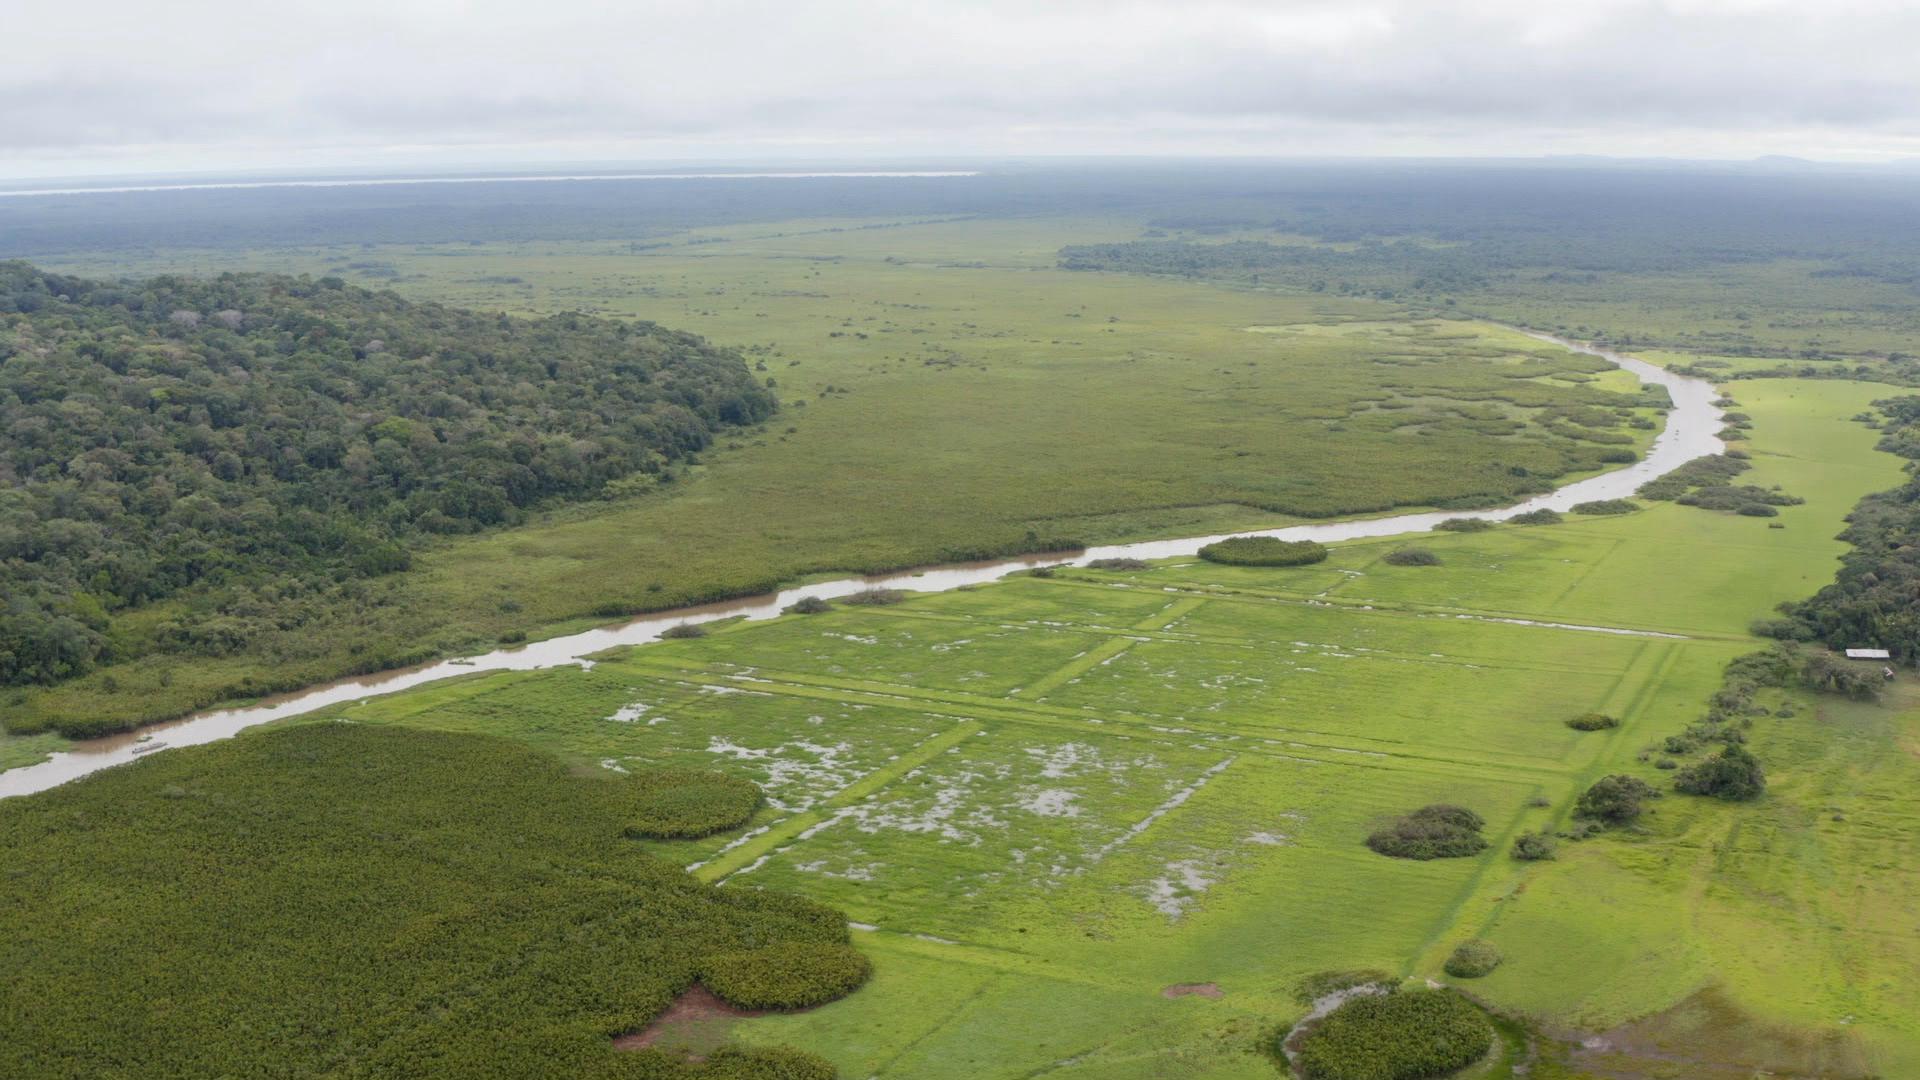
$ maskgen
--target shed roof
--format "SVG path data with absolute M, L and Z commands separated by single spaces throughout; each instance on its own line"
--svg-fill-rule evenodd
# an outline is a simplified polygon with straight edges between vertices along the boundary
M 1848 658 L 1857 659 L 1878 659 L 1882 660 L 1890 658 L 1890 652 L 1885 649 L 1859 648 L 1850 648 L 1845 650 L 1845 654 Z

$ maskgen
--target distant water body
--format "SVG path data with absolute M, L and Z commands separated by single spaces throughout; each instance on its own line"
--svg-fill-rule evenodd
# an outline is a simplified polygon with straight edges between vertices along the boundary
M 249 727 L 339 703 L 392 693 L 446 677 L 485 671 L 530 670 L 569 665 L 592 666 L 588 656 L 605 649 L 654 641 L 673 626 L 729 618 L 770 619 L 803 598 L 832 599 L 875 587 L 930 593 L 994 581 L 1012 572 L 1040 566 L 1083 564 L 1101 558 L 1156 559 L 1191 556 L 1202 546 L 1227 537 L 1222 535 L 1102 546 L 1084 550 L 940 566 L 813 583 L 770 594 L 648 614 L 629 621 L 517 647 L 335 681 L 239 707 L 214 710 L 132 732 L 79 743 L 41 763 L 0 772 L 0 798 L 36 793 L 111 766 L 130 762 L 149 749 L 200 744 L 230 737 Z M 1537 508 L 1564 511 L 1582 501 L 1630 497 L 1640 485 L 1695 459 L 1725 450 L 1717 432 L 1723 422 L 1716 389 L 1705 380 L 1684 376 L 1613 351 L 1534 332 L 1534 338 L 1608 360 L 1648 384 L 1666 387 L 1673 403 L 1664 429 L 1639 463 L 1569 483 L 1556 490 L 1501 509 L 1459 512 L 1428 512 L 1312 523 L 1252 532 L 1292 540 L 1336 541 L 1426 532 L 1451 517 L 1503 521 Z M 1618 628 L 1537 623 L 1576 631 L 1647 634 Z
M 444 176 L 216 182 L 22 189 L 0 189 L 0 197 L 58 196 L 182 191 L 365 187 L 456 184 L 706 180 L 762 179 L 827 179 L 948 178 L 978 176 L 979 171 L 787 171 L 775 172 L 647 173 L 609 174 L 483 176 Z

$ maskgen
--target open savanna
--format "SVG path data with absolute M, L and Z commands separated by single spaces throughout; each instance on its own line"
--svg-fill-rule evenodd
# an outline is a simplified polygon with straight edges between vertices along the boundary
M 1448 951 L 1470 937 L 1498 944 L 1507 963 L 1468 989 L 1550 1035 L 1606 1041 L 1550 1050 L 1533 1075 L 1590 1068 L 1607 1077 L 1904 1076 L 1920 1068 L 1920 940 L 1906 908 L 1920 870 L 1909 827 L 1916 813 L 1915 699 L 1904 681 L 1879 705 L 1771 694 L 1749 737 L 1772 782 L 1761 802 L 1734 806 L 1669 794 L 1640 829 L 1564 844 L 1554 862 L 1511 861 L 1516 834 L 1567 825 L 1576 796 L 1600 776 L 1625 771 L 1667 788 L 1648 751 L 1700 715 L 1728 660 L 1759 647 L 1746 623 L 1831 578 L 1842 518 L 1862 495 L 1898 483 L 1900 467 L 1853 418 L 1886 388 L 1835 382 L 1754 381 L 1736 388 L 1754 423 L 1750 480 L 1806 497 L 1771 522 L 1662 503 L 1629 515 L 1337 545 L 1326 563 L 1290 570 L 1226 567 L 1175 558 L 1138 571 L 1067 570 L 897 603 L 723 626 L 704 637 L 616 651 L 586 669 L 475 676 L 329 710 L 335 720 L 511 736 L 595 769 L 719 768 L 761 783 L 769 800 L 743 833 L 649 847 L 708 881 L 779 888 L 846 910 L 876 976 L 858 995 L 811 1012 L 725 1022 L 678 1037 L 796 1045 L 832 1058 L 845 1077 L 1272 1077 L 1269 1037 L 1301 1014 L 1295 985 L 1313 972 L 1367 968 L 1441 981 Z M 1381 821 L 1433 801 L 1465 805 L 1485 817 L 1491 846 L 1481 857 L 1421 863 L 1386 860 L 1361 843 Z M 1592 710 L 1619 717 L 1620 728 L 1580 734 L 1563 721 Z M 1384 557 L 1411 542 L 1437 554 L 1438 566 L 1395 566 Z
M 7 705 L 24 730 L 61 715 L 143 720 L 441 654 L 559 632 L 624 614 L 757 591 L 820 573 L 878 570 L 1069 544 L 1213 532 L 1414 505 L 1501 502 L 1599 466 L 1605 454 L 1644 447 L 1658 421 L 1630 376 L 1490 324 L 1416 319 L 1389 303 L 1053 269 L 1059 245 L 1118 227 L 1096 222 L 977 221 L 961 222 L 802 222 L 705 230 L 647 243 L 454 244 L 50 261 L 77 273 L 305 269 L 461 304 L 535 312 L 576 309 L 652 319 L 739 348 L 785 403 L 773 421 L 729 439 L 666 483 L 621 484 L 604 499 L 557 509 L 522 527 L 434 543 L 419 553 L 411 571 L 386 577 L 323 618 L 257 635 L 231 657 L 142 652 L 164 622 L 207 616 L 183 599 L 116 614 L 122 661 L 53 687 L 11 690 Z

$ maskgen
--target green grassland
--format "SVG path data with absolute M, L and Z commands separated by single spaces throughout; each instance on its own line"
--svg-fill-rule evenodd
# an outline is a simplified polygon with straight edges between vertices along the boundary
M 1005 220 L 931 223 L 801 222 L 702 230 L 662 243 L 456 244 L 53 261 L 63 269 L 92 273 L 274 269 L 328 272 L 424 298 L 529 311 L 575 308 L 654 319 L 744 349 L 785 401 L 783 413 L 658 486 L 648 480 L 518 528 L 439 543 L 322 620 L 259 634 L 232 657 L 139 658 L 51 688 L 17 690 L 7 704 L 26 730 L 56 715 L 163 717 L 214 703 L 509 640 L 550 635 L 623 614 L 755 591 L 821 573 L 888 569 L 1058 544 L 1200 534 L 1402 506 L 1501 501 L 1599 467 L 1606 452 L 1645 446 L 1652 433 L 1614 410 L 1654 418 L 1630 375 L 1487 324 L 1411 318 L 1403 307 L 1373 300 L 1278 294 L 1132 276 L 1070 273 L 1051 267 L 1059 245 L 1136 226 L 1102 221 Z M 129 657 L 165 622 L 194 614 L 173 602 L 116 617 Z
M 876 968 L 870 988 L 808 1013 L 726 1022 L 733 1039 L 809 1048 L 854 1077 L 1272 1077 L 1262 1039 L 1300 1013 L 1294 984 L 1315 971 L 1370 968 L 1442 981 L 1445 957 L 1464 939 L 1492 940 L 1508 960 L 1471 991 L 1551 1032 L 1606 1034 L 1574 1062 L 1609 1076 L 1908 1075 L 1920 1068 L 1920 942 L 1906 909 L 1920 873 L 1911 835 L 1920 749 L 1913 690 L 1902 682 L 1885 705 L 1797 700 L 1750 732 L 1773 782 L 1763 802 L 1736 806 L 1669 795 L 1640 830 L 1562 845 L 1557 861 L 1519 864 L 1506 855 L 1514 835 L 1566 823 L 1576 795 L 1600 775 L 1625 771 L 1666 786 L 1641 752 L 1699 716 L 1727 661 L 1754 648 L 1746 623 L 1831 577 L 1841 519 L 1861 495 L 1896 484 L 1900 466 L 1853 417 L 1884 387 L 1774 380 L 1739 384 L 1740 407 L 1754 417 L 1752 483 L 1781 485 L 1807 499 L 1770 522 L 1661 503 L 1628 515 L 1421 538 L 1440 566 L 1395 566 L 1382 560 L 1405 539 L 1345 543 L 1314 567 L 1257 570 L 1176 558 L 1139 572 L 1075 570 L 871 607 L 722 627 L 707 637 L 612 652 L 587 669 L 473 676 L 331 710 L 353 722 L 508 735 L 596 769 L 722 768 L 763 785 L 769 802 L 741 834 L 647 846 L 709 881 L 778 887 L 846 910 Z M 1441 800 L 1480 812 L 1493 845 L 1482 857 L 1412 864 L 1378 857 L 1360 843 L 1381 820 Z M 1619 729 L 1578 734 L 1562 721 L 1589 710 L 1620 717 Z M 1221 996 L 1165 996 L 1169 986 L 1214 983 Z

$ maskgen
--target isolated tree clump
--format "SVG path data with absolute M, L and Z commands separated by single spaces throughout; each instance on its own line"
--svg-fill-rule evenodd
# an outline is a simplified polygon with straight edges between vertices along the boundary
M 700 965 L 701 984 L 732 1005 L 752 1009 L 792 1009 L 807 1008 L 840 998 L 862 985 L 872 973 L 868 959 L 848 944 L 800 941 L 720 953 L 707 957 Z
M 665 640 L 682 639 L 695 639 L 707 636 L 708 632 L 706 628 L 698 624 L 688 623 L 681 623 L 662 631 L 660 637 Z
M 1612 825 L 1630 824 L 1642 815 L 1645 802 L 1659 797 L 1659 792 L 1643 781 L 1630 775 L 1615 774 L 1600 779 L 1581 795 L 1576 805 L 1576 812 L 1578 816 L 1597 820 Z
M 1719 754 L 1680 770 L 1675 777 L 1675 789 L 1683 793 L 1713 797 L 1729 801 L 1747 801 L 1758 797 L 1766 790 L 1764 770 L 1757 759 L 1741 745 L 1728 745 Z
M 903 602 L 908 596 L 907 591 L 895 589 L 871 588 L 840 598 L 840 603 L 845 604 L 871 606 L 888 606 Z
M 1476 939 L 1464 942 L 1455 949 L 1443 966 L 1447 974 L 1456 978 L 1479 978 L 1489 974 L 1502 964 L 1504 958 L 1499 949 L 1490 942 Z
M 1584 502 L 1574 505 L 1571 509 L 1573 513 L 1587 515 L 1616 515 L 1630 513 L 1641 509 L 1640 505 L 1628 499 L 1610 499 Z
M 1367 846 L 1376 852 L 1390 857 L 1423 860 L 1472 856 L 1485 849 L 1489 842 L 1480 834 L 1485 822 L 1479 815 L 1465 808 L 1443 804 L 1435 804 L 1417 810 L 1372 833 L 1367 839 Z
M 810 615 L 823 613 L 832 610 L 833 605 L 824 599 L 817 597 L 806 597 L 784 608 L 783 613 L 791 614 Z
M 1514 859 L 1521 861 L 1543 861 L 1555 859 L 1557 843 L 1552 834 L 1542 831 L 1522 833 L 1515 840 L 1511 854 Z
M 1392 565 L 1401 566 L 1433 566 L 1441 564 L 1437 554 L 1428 549 L 1419 547 L 1409 547 L 1396 550 L 1384 556 L 1384 561 Z
M 1564 519 L 1562 515 L 1551 509 L 1544 508 L 1537 510 L 1523 513 L 1508 519 L 1510 523 L 1520 525 L 1548 525 L 1561 523 Z
M 627 837 L 639 839 L 693 839 L 743 826 L 764 801 L 763 792 L 755 783 L 719 772 L 696 770 L 660 770 L 640 773 L 622 781 L 634 790 L 629 820 L 624 830 Z
M 1334 1010 L 1300 1041 L 1297 1062 L 1305 1080 L 1417 1080 L 1444 1075 L 1481 1059 L 1492 1046 L 1495 1032 L 1482 1011 L 1459 995 L 1443 990 L 1412 990 L 1353 998 Z
M 1474 532 L 1488 531 L 1497 527 L 1493 522 L 1479 518 L 1452 518 L 1443 521 L 1434 526 L 1435 530 L 1467 533 Z
M 1103 558 L 1090 561 L 1085 565 L 1091 569 L 1114 571 L 1137 571 L 1149 569 L 1150 565 L 1146 560 L 1134 558 Z
M 1577 731 L 1587 732 L 1617 728 L 1620 722 L 1617 718 L 1602 713 L 1590 712 L 1570 718 L 1565 721 L 1566 726 Z
M 1265 536 L 1241 536 L 1203 546 L 1198 553 L 1201 558 L 1221 564 L 1266 567 L 1281 567 L 1305 565 L 1324 561 L 1328 556 L 1328 548 L 1314 541 L 1287 541 Z

